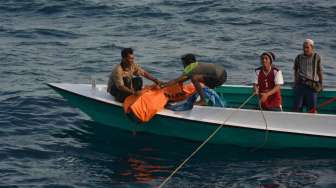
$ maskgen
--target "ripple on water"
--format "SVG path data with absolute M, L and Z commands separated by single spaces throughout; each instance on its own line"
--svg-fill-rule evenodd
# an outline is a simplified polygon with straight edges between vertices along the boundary
M 312 38 L 316 41 L 318 52 L 324 56 L 325 85 L 335 85 L 335 27 L 336 7 L 334 2 L 327 0 L 301 2 L 285 0 L 281 1 L 249 0 L 239 1 L 235 0 L 221 1 L 208 0 L 184 1 L 146 1 L 70 0 L 35 0 L 31 1 L 13 0 L 0 2 L 0 67 L 0 178 L 1 186 L 26 187 L 156 187 L 197 147 L 199 143 L 142 133 L 133 134 L 95 123 L 77 109 L 70 106 L 66 101 L 44 84 L 52 82 L 88 83 L 90 76 L 96 77 L 98 82 L 105 83 L 113 65 L 120 63 L 120 50 L 125 47 L 133 47 L 135 51 L 136 61 L 151 73 L 162 80 L 167 80 L 179 75 L 183 69 L 180 60 L 181 55 L 187 53 L 195 53 L 199 61 L 222 64 L 228 72 L 228 84 L 250 84 L 252 71 L 259 66 L 259 54 L 266 49 L 276 52 L 277 64 L 282 68 L 285 79 L 292 80 L 292 67 L 294 57 L 302 51 L 302 41 L 306 38 Z M 287 150 L 250 152 L 243 148 L 226 146 L 208 145 L 170 180 L 167 187 L 335 187 L 335 150 Z

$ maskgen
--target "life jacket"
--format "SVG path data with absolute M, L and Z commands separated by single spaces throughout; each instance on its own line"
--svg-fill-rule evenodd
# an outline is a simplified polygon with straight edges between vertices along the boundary
M 258 77 L 258 85 L 259 93 L 262 93 L 267 92 L 271 90 L 275 87 L 275 77 L 279 69 L 272 67 L 270 72 L 266 75 L 265 74 L 262 67 L 260 67 L 255 70 Z M 269 110 L 281 107 L 282 101 L 281 95 L 280 91 L 278 91 L 273 94 L 274 95 L 269 96 L 267 100 L 265 102 L 261 104 L 264 109 L 269 109 Z

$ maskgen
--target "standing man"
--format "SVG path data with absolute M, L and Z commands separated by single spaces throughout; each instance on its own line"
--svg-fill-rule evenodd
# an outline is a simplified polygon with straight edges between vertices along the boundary
M 317 97 L 318 93 L 322 88 L 323 79 L 323 75 L 320 55 L 314 52 L 314 41 L 310 39 L 306 39 L 303 44 L 303 54 L 299 54 L 296 58 L 294 64 L 294 92 L 295 96 L 294 107 L 294 111 L 303 112 L 303 106 L 306 105 L 307 111 L 311 112 L 316 113 L 317 101 Z
M 107 90 L 110 94 L 114 96 L 117 101 L 123 102 L 127 96 L 131 95 L 136 94 L 142 89 L 143 82 L 141 76 L 142 76 L 152 81 L 157 84 L 162 83 L 157 79 L 144 70 L 137 64 L 134 61 L 134 56 L 132 48 L 124 48 L 121 53 L 122 60 L 121 60 L 120 64 L 116 65 L 112 71 L 109 77 L 108 85 Z
M 267 110 L 273 110 L 282 111 L 282 100 L 280 90 L 280 86 L 284 84 L 282 73 L 279 69 L 273 66 L 273 62 L 275 59 L 275 55 L 271 52 L 263 52 L 260 57 L 260 61 L 262 66 L 256 69 L 255 69 L 254 92 L 259 96 L 262 109 Z
M 200 83 L 202 83 L 208 87 L 212 89 L 223 84 L 226 80 L 227 78 L 227 74 L 225 70 L 222 66 L 210 63 L 201 63 L 197 62 L 195 56 L 192 54 L 187 54 L 181 57 L 184 69 L 182 75 L 177 78 L 166 83 L 164 86 L 168 86 L 173 85 L 177 83 L 182 83 L 190 79 L 197 91 L 200 96 L 200 101 L 199 101 L 194 104 L 203 106 L 206 105 L 205 95 L 201 85 Z

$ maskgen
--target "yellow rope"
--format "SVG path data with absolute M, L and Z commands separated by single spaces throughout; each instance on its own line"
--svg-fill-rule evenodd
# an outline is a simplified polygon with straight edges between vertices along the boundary
M 262 115 L 263 119 L 265 123 L 265 126 L 266 130 L 265 128 L 264 140 L 262 144 L 251 150 L 251 152 L 253 152 L 257 150 L 262 148 L 266 143 L 268 139 L 268 131 L 269 133 L 268 128 L 268 126 L 266 118 L 263 110 L 261 105 L 261 101 L 259 99 L 259 105 L 260 111 Z
M 232 112 L 220 126 L 204 141 L 200 146 L 185 159 L 170 175 L 160 184 L 158 188 L 162 188 L 171 178 L 177 171 L 183 167 L 185 163 L 186 163 L 209 141 L 225 124 L 229 118 L 230 118 L 244 106 L 255 94 L 254 92 L 253 94 L 244 101 L 236 110 Z

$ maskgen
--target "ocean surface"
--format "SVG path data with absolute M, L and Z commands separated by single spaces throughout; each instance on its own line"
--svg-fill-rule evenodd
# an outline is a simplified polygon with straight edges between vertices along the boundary
M 295 56 L 302 52 L 302 43 L 305 38 L 312 38 L 315 42 L 317 51 L 322 57 L 325 85 L 336 87 L 336 34 L 336 1 L 332 0 L 197 0 L 193 1 L 175 0 L 33 0 L 0 0 L 0 187 L 41 187 L 45 188 L 98 187 L 145 188 L 158 186 L 200 143 L 173 138 L 146 134 L 136 135 L 93 122 L 84 114 L 70 105 L 45 84 L 51 82 L 89 83 L 91 78 L 96 79 L 98 84 L 104 84 L 113 66 L 120 62 L 120 50 L 125 47 L 132 47 L 135 51 L 136 61 L 144 68 L 162 80 L 169 80 L 179 75 L 182 68 L 179 57 L 186 53 L 195 53 L 199 61 L 221 64 L 228 70 L 228 84 L 250 84 L 254 68 L 259 66 L 259 55 L 266 50 L 274 52 L 276 56 L 275 64 L 283 71 L 285 81 L 289 86 L 293 79 L 292 67 Z M 170 180 L 165 187 L 233 187 L 237 188 L 260 187 L 329 187 L 336 187 L 336 150 L 258 150 L 254 152 L 243 148 L 213 145 L 207 145 Z

